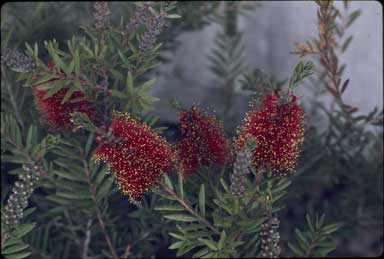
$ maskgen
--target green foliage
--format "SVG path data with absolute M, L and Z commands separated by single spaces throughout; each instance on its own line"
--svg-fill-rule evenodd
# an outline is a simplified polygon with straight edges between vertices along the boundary
M 274 76 L 270 76 L 264 73 L 261 69 L 256 69 L 249 73 L 245 73 L 239 81 L 242 89 L 244 93 L 250 94 L 252 100 L 257 101 L 259 97 L 260 97 L 267 93 L 272 91 L 274 89 L 281 89 L 287 81 L 287 79 L 281 80 L 276 79 Z
M 149 110 L 153 109 L 152 103 L 160 100 L 156 97 L 142 95 L 147 91 L 148 91 L 155 82 L 155 79 L 151 79 L 143 83 L 139 86 L 135 87 L 134 85 L 134 81 L 130 72 L 128 72 L 126 83 L 126 88 L 124 92 L 117 90 L 110 90 L 112 96 L 117 98 L 121 103 L 125 104 L 125 109 L 128 110 L 128 107 L 132 107 L 132 110 L 135 115 L 136 111 Z
M 329 237 L 329 235 L 337 231 L 341 227 L 341 223 L 336 223 L 325 225 L 324 222 L 325 215 L 323 214 L 320 218 L 316 215 L 315 219 L 316 220 L 312 221 L 311 217 L 308 213 L 306 216 L 306 221 L 307 225 L 306 230 L 302 231 L 296 228 L 295 230 L 296 240 L 297 245 L 290 242 L 289 241 L 288 245 L 291 251 L 295 257 L 303 257 L 307 258 L 318 257 L 325 257 L 336 248 L 336 246 Z
M 58 139 L 54 136 L 48 135 L 40 142 L 38 142 L 37 130 L 36 126 L 31 125 L 24 141 L 20 129 L 15 118 L 10 114 L 1 113 L 1 143 L 2 155 L 1 159 L 2 163 L 10 163 L 20 165 L 9 173 L 19 175 L 20 180 L 17 187 L 26 183 L 30 184 L 29 188 L 36 188 L 35 182 L 22 180 L 23 179 L 33 179 L 35 172 L 31 172 L 28 168 L 32 166 L 33 170 L 39 170 L 41 159 L 43 159 L 47 152 L 53 148 L 56 144 Z M 24 243 L 23 238 L 35 227 L 36 223 L 20 223 L 9 225 L 8 221 L 12 219 L 15 223 L 26 218 L 35 210 L 34 206 L 25 210 L 27 203 L 22 202 L 29 198 L 30 194 L 25 187 L 23 193 L 15 191 L 19 189 L 13 189 L 12 195 L 13 199 L 11 203 L 20 203 L 17 212 L 9 201 L 5 208 L 2 200 L 1 214 L 2 220 L 1 225 L 2 253 L 5 258 L 23 258 L 30 255 L 28 244 Z
M 11 259 L 19 259 L 28 257 L 32 253 L 29 250 L 29 245 L 23 242 L 22 240 L 28 233 L 34 229 L 36 223 L 25 223 L 21 224 L 18 224 L 13 231 L 9 234 L 4 234 L 2 231 L 2 250 L 1 252 L 4 258 Z M 6 237 L 5 241 L 3 246 L 3 238 Z
M 314 73 L 314 65 L 312 61 L 308 61 L 306 62 L 300 61 L 296 66 L 292 75 L 289 81 L 288 89 L 292 89 L 296 87 L 303 82 L 303 81 Z
M 71 115 L 71 121 L 73 122 L 74 126 L 74 131 L 81 128 L 86 130 L 90 132 L 95 132 L 97 129 L 97 127 L 96 127 L 88 116 L 87 114 L 79 112 L 73 112 Z
M 73 206 L 77 208 L 79 207 L 84 209 L 101 207 L 102 201 L 110 194 L 113 181 L 107 175 L 107 167 L 96 164 L 92 159 L 89 150 L 86 154 L 85 149 L 90 150 L 90 147 L 78 148 L 79 143 L 66 141 L 62 140 L 58 146 L 50 152 L 56 155 L 56 158 L 53 162 L 53 166 L 51 174 L 45 188 L 55 190 L 54 194 L 47 196 L 47 199 L 56 203 L 56 208 L 68 209 Z M 93 143 L 88 140 L 94 137 L 90 133 L 87 143 Z M 71 163 L 66 162 L 70 159 Z
M 28 130 L 27 135 L 24 140 L 21 134 L 21 130 L 15 118 L 10 114 L 1 113 L 1 140 L 2 156 L 1 158 L 3 162 L 8 162 L 18 164 L 25 164 L 30 163 L 34 161 L 40 161 L 44 157 L 47 152 L 55 146 L 58 140 L 58 136 L 48 135 L 38 143 L 37 129 L 35 125 L 31 125 Z M 4 154 L 6 151 L 11 152 L 13 155 Z
M 286 179 L 279 179 L 269 176 L 255 188 L 251 188 L 251 181 L 247 182 L 247 191 L 241 199 L 231 194 L 229 187 L 224 178 L 216 178 L 217 184 L 206 186 L 203 182 L 195 192 L 186 192 L 183 187 L 175 188 L 169 177 L 165 176 L 163 184 L 167 187 L 163 190 L 155 190 L 155 192 L 162 197 L 162 202 L 155 209 L 163 214 L 164 218 L 175 222 L 178 231 L 169 234 L 175 239 L 169 248 L 177 250 L 177 256 L 189 255 L 194 258 L 207 257 L 219 258 L 224 257 L 244 256 L 251 257 L 256 255 L 259 251 L 257 234 L 264 219 L 265 214 L 269 211 L 276 213 L 283 208 L 280 203 L 281 198 L 286 194 L 286 188 L 290 185 L 290 181 Z M 182 177 L 178 177 L 178 187 L 183 186 Z

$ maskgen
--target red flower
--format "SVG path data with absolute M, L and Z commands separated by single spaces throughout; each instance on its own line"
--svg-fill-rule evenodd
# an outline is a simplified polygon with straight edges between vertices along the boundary
M 303 141 L 303 135 L 304 131 L 302 126 L 303 112 L 301 108 L 296 105 L 296 97 L 291 94 L 282 97 L 279 90 L 276 90 L 272 93 L 266 94 L 261 100 L 261 104 L 253 106 L 250 111 L 246 114 L 243 124 L 238 128 L 238 137 L 235 144 L 238 150 L 242 147 L 248 135 L 254 136 L 256 142 L 256 146 L 253 152 L 253 164 L 259 166 L 267 168 L 273 171 L 282 173 L 293 172 L 295 169 L 300 147 Z
M 50 83 L 60 79 L 58 72 L 58 76 L 52 78 L 48 80 L 32 86 L 32 92 L 35 97 L 35 102 L 36 106 L 40 113 L 43 117 L 43 122 L 47 124 L 56 129 L 63 128 L 61 129 L 71 128 L 73 125 L 70 119 L 70 113 L 77 111 L 78 112 L 82 112 L 87 114 L 89 118 L 93 120 L 99 117 L 100 113 L 92 106 L 92 102 L 84 98 L 84 94 L 80 91 L 74 91 L 70 97 L 65 103 L 61 103 L 64 97 L 68 90 L 68 88 L 64 87 L 54 94 L 47 98 L 43 98 L 49 90 L 39 89 L 38 90 L 38 86 Z M 51 71 L 54 69 L 54 65 L 49 62 L 48 67 Z M 34 74 L 32 78 L 37 79 L 41 76 L 38 74 Z
M 215 118 L 207 115 L 199 111 L 197 107 L 193 105 L 190 111 L 184 111 L 179 114 L 179 118 L 181 126 L 181 131 L 183 138 L 176 144 L 179 164 L 179 171 L 187 175 L 193 173 L 201 166 L 206 166 L 212 163 L 215 163 L 219 165 L 224 165 L 230 156 L 230 152 L 229 143 L 224 134 L 222 126 Z
M 113 116 L 109 129 L 116 141 L 114 143 L 110 143 L 103 141 L 96 150 L 94 156 L 95 160 L 100 160 L 109 164 L 115 180 L 120 190 L 127 195 L 133 200 L 140 200 L 145 192 L 160 182 L 162 173 L 172 171 L 175 160 L 175 156 L 169 144 L 149 127 L 145 124 L 139 122 L 128 115 L 116 111 Z

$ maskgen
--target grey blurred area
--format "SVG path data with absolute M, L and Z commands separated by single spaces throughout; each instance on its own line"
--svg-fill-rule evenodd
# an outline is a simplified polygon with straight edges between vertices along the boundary
M 310 1 L 259 1 L 254 9 L 239 17 L 238 24 L 239 31 L 243 32 L 243 43 L 245 47 L 244 61 L 249 70 L 260 69 L 269 74 L 281 79 L 289 77 L 300 58 L 289 53 L 294 48 L 294 42 L 309 40 L 317 35 L 317 20 L 316 15 L 317 5 Z M 185 104 L 199 103 L 213 109 L 219 109 L 222 105 L 220 97 L 220 86 L 214 84 L 213 76 L 209 68 L 210 63 L 207 57 L 211 52 L 214 45 L 213 41 L 217 32 L 220 28 L 217 24 L 211 23 L 202 30 L 182 33 L 177 39 L 181 44 L 175 52 L 167 55 L 173 62 L 160 66 L 160 76 L 151 93 L 160 97 L 161 101 L 154 113 L 164 120 L 176 121 L 177 117 L 175 113 L 170 111 L 167 102 L 173 96 Z M 353 42 L 341 57 L 341 62 L 347 64 L 343 79 L 350 78 L 350 84 L 343 96 L 347 104 L 359 107 L 360 114 L 366 114 L 376 106 L 383 107 L 383 70 L 382 5 L 377 1 L 350 1 L 349 11 L 360 9 L 363 13 L 347 31 L 345 38 L 353 34 Z M 307 83 L 298 89 L 301 102 L 306 106 L 310 106 L 312 89 L 314 86 Z M 247 98 L 238 93 L 235 105 L 239 115 L 244 114 L 248 106 Z M 337 1 L 335 6 L 343 10 L 342 1 Z

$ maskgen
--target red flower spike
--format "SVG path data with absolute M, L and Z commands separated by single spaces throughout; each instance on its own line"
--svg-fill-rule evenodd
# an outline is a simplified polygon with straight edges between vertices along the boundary
M 238 150 L 242 148 L 248 135 L 254 136 L 257 144 L 253 152 L 253 159 L 252 161 L 254 165 L 263 167 L 283 175 L 288 172 L 294 172 L 301 144 L 303 143 L 304 132 L 302 124 L 303 118 L 303 111 L 295 102 L 297 97 L 289 93 L 287 100 L 282 97 L 279 91 L 275 91 L 262 97 L 261 104 L 253 106 L 249 112 L 245 116 L 243 123 L 238 130 L 238 137 L 235 142 L 235 145 Z
M 122 139 L 114 143 L 109 143 L 106 141 L 101 142 L 94 155 L 94 159 L 108 163 L 114 176 L 115 181 L 122 193 L 129 196 L 132 201 L 137 201 L 141 199 L 145 193 L 152 187 L 157 185 L 161 181 L 163 172 L 168 172 L 172 170 L 175 160 L 175 155 L 170 145 L 147 125 L 132 118 L 126 113 L 115 112 L 111 121 L 109 129 L 113 134 L 114 139 Z
M 212 163 L 220 165 L 224 165 L 230 157 L 230 150 L 229 143 L 224 134 L 222 125 L 213 117 L 207 115 L 199 111 L 197 107 L 194 104 L 189 111 L 184 111 L 179 114 L 179 118 L 181 126 L 181 132 L 183 137 L 176 145 L 179 164 L 178 168 L 181 173 L 188 175 L 193 173 L 201 166 L 206 166 Z
M 37 88 L 38 86 L 46 84 L 54 81 L 59 80 L 59 77 L 56 77 L 32 86 L 32 92 L 35 98 L 35 104 L 37 108 L 42 116 L 42 121 L 55 129 L 67 129 L 73 127 L 73 124 L 70 119 L 70 114 L 75 111 L 80 112 L 86 113 L 91 120 L 96 120 L 100 115 L 96 108 L 91 106 L 93 102 L 84 98 L 84 94 L 80 91 L 73 92 L 68 101 L 62 104 L 61 103 L 64 97 L 68 90 L 68 88 L 63 88 L 48 98 L 43 98 L 49 90 L 42 90 Z M 47 67 L 51 70 L 54 70 L 54 65 L 50 62 Z M 40 74 L 35 74 L 31 77 L 34 79 L 38 79 L 40 76 Z

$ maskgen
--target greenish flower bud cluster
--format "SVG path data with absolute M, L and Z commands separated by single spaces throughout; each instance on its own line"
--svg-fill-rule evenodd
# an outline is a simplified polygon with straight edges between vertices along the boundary
M 22 168 L 26 171 L 19 175 L 19 180 L 15 182 L 12 192 L 7 201 L 4 212 L 4 219 L 6 224 L 10 227 L 12 227 L 19 223 L 19 222 L 23 217 L 23 211 L 28 205 L 28 200 L 31 195 L 32 194 L 44 172 L 40 165 L 33 164 L 24 164 Z
M 2 66 L 3 64 L 10 68 L 19 72 L 29 72 L 35 69 L 36 65 L 34 61 L 29 57 L 24 54 L 19 52 L 19 51 L 9 48 L 2 48 L 1 51 L 1 62 Z
M 280 235 L 278 230 L 279 226 L 279 219 L 276 217 L 267 217 L 267 218 L 261 226 L 261 230 L 260 234 L 261 240 L 261 251 L 260 256 L 263 258 L 278 258 L 280 254 L 281 250 L 279 244 L 280 239 Z

